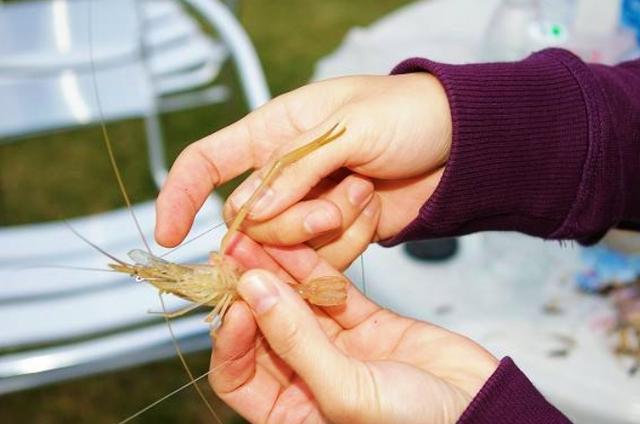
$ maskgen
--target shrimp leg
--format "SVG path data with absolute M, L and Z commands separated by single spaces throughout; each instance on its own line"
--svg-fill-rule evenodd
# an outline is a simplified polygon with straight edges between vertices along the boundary
M 158 315 L 171 319 L 181 316 L 198 308 L 205 305 L 214 300 L 214 298 L 218 295 L 216 294 L 208 298 L 201 302 L 194 303 L 176 311 L 169 313 L 162 312 L 156 311 L 148 311 L 149 314 Z

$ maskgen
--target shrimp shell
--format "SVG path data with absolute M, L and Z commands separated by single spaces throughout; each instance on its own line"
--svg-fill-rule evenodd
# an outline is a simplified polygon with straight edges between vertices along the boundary
M 136 249 L 129 252 L 129 257 L 135 262 L 131 264 L 123 262 L 109 264 L 109 267 L 118 272 L 126 273 L 141 281 L 146 281 L 154 286 L 164 293 L 170 293 L 194 304 L 169 316 L 173 317 L 181 315 L 200 306 L 208 306 L 214 308 L 207 321 L 211 321 L 216 314 L 222 320 L 229 306 L 239 298 L 237 287 L 242 270 L 232 261 L 214 252 L 210 256 L 210 264 L 178 264 L 163 259 L 142 250 Z M 338 277 L 320 277 L 301 284 L 292 284 L 292 286 L 301 297 L 312 304 L 320 306 L 337 306 L 345 303 L 348 284 L 345 279 Z

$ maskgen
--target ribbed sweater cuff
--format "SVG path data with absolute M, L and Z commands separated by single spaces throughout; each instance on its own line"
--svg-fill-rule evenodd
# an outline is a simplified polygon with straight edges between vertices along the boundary
M 603 133 L 601 111 L 602 99 L 596 97 L 599 90 L 591 70 L 575 56 L 563 50 L 551 49 L 534 54 L 521 62 L 456 65 L 448 65 L 421 58 L 408 59 L 397 66 L 392 73 L 429 72 L 436 76 L 445 88 L 452 113 L 452 148 L 441 181 L 433 194 L 420 210 L 419 216 L 397 235 L 381 244 L 391 245 L 408 240 L 461 235 L 482 230 L 514 230 L 545 238 L 571 238 L 586 242 L 597 240 L 611 224 L 607 222 L 595 223 L 589 221 L 590 200 L 594 195 L 606 206 L 611 195 L 597 192 L 593 181 L 597 176 L 595 165 L 602 156 L 599 151 Z
M 509 357 L 504 357 L 498 367 L 466 409 L 458 421 L 459 424 L 506 424 L 510 423 L 531 424 L 565 424 L 570 422 L 563 414 L 550 404 L 519 369 Z

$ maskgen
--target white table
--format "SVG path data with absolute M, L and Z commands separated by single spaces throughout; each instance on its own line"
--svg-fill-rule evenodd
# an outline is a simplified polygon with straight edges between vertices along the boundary
M 402 247 L 387 249 L 373 245 L 365 254 L 367 294 L 380 304 L 406 315 L 434 322 L 469 336 L 499 356 L 510 355 L 549 399 L 573 420 L 580 423 L 640 423 L 640 376 L 628 376 L 627 367 L 611 354 L 611 342 L 602 323 L 613 315 L 606 300 L 576 292 L 573 276 L 579 268 L 579 249 L 509 233 L 484 233 L 461 238 L 461 249 L 455 259 L 443 264 L 424 264 L 408 257 Z M 366 28 L 351 29 L 338 49 L 317 64 L 314 80 L 349 74 L 385 74 L 403 58 L 421 56 L 452 63 L 479 61 L 482 36 L 498 0 L 433 0 L 414 3 L 397 11 Z M 543 305 L 554 301 L 562 310 L 562 314 L 554 315 L 543 312 Z M 568 348 L 569 338 L 576 344 L 565 357 L 551 356 L 551 352 Z M 354 281 L 360 282 L 359 266 L 348 271 Z

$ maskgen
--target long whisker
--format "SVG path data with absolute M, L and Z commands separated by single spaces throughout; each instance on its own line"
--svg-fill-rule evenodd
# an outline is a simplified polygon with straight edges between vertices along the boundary
M 228 224 L 232 220 L 224 220 L 221 222 L 213 225 L 205 230 L 201 233 L 185 241 L 178 246 L 175 247 L 159 256 L 161 259 L 173 253 L 183 247 L 199 239 L 207 234 L 224 225 Z
M 237 355 L 222 363 L 215 367 L 211 368 L 206 372 L 181 386 L 143 408 L 132 415 L 119 422 L 118 424 L 124 424 L 129 422 L 143 414 L 169 398 L 177 394 L 191 385 L 207 377 L 211 374 L 229 363 L 234 361 L 249 352 L 257 350 L 260 344 L 260 342 L 264 337 L 259 335 L 255 342 L 255 345 L 247 351 L 241 352 Z
M 113 260 L 121 265 L 127 265 L 127 263 L 117 258 L 103 249 L 92 242 L 79 233 L 67 220 L 63 220 L 64 224 L 68 227 L 71 232 L 88 245 L 97 251 L 109 258 Z
M 208 375 L 215 370 L 211 369 L 210 370 L 201 375 L 176 389 L 145 407 L 134 414 L 119 422 L 118 424 L 124 424 L 129 422 L 143 414 L 164 401 L 169 398 L 173 396 L 186 388 L 208 376 Z
M 53 264 L 37 264 L 35 265 L 28 265 L 23 267 L 19 267 L 16 269 L 38 269 L 42 268 L 49 269 L 63 269 L 84 271 L 107 272 L 117 272 L 112 269 L 87 267 L 73 266 Z
M 182 364 L 194 388 L 208 409 L 211 414 L 219 424 L 223 424 L 222 422 L 213 409 L 195 380 L 192 373 L 180 348 L 167 313 L 166 307 L 161 293 L 158 292 L 161 306 L 164 313 L 164 317 L 175 349 L 180 361 Z
M 365 271 L 364 258 L 365 254 L 363 251 L 360 256 L 361 279 L 362 285 L 362 291 L 365 296 L 367 295 L 366 275 Z
M 92 82 L 97 108 L 100 120 L 100 125 L 103 137 L 103 140 L 107 150 L 110 163 L 113 170 L 121 193 L 125 202 L 126 206 L 147 251 L 152 254 L 151 249 L 141 228 L 141 226 L 134 211 L 123 181 L 119 168 L 117 164 L 107 129 L 105 123 L 105 119 L 98 87 L 96 75 L 96 70 L 94 61 L 93 40 L 93 14 L 92 12 L 93 0 L 88 2 L 88 36 L 89 52 Z

